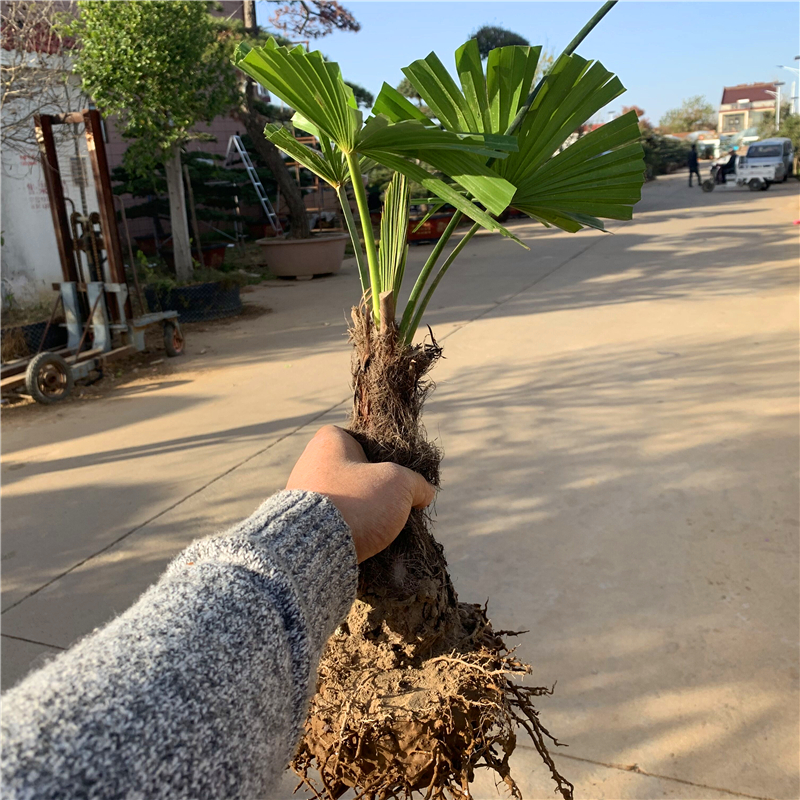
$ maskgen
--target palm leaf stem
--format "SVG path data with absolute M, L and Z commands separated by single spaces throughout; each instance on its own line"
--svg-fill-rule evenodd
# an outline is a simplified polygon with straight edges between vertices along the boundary
M 350 152 L 345 154 L 360 218 L 365 246 L 369 272 L 369 281 L 374 320 L 377 325 L 380 321 L 380 295 L 382 290 L 381 285 L 377 249 L 369 211 L 366 193 L 360 169 L 358 156 Z
M 595 14 L 571 41 L 567 47 L 553 64 L 552 70 L 561 59 L 572 54 L 586 37 L 610 10 L 616 4 L 617 0 L 608 0 Z M 512 135 L 519 128 L 539 93 L 547 75 L 543 75 L 522 106 L 504 135 Z M 494 158 L 488 164 L 494 163 Z
M 366 295 L 370 285 L 370 278 L 368 266 L 365 262 L 365 257 L 356 223 L 351 210 L 349 200 L 346 193 L 346 189 L 344 185 L 340 184 L 336 189 L 337 193 L 342 209 L 346 225 L 351 239 L 358 268 L 362 291 L 362 297 Z
M 424 265 L 415 283 L 406 305 L 399 331 L 401 337 L 408 338 L 406 334 L 414 314 L 416 306 L 424 287 L 448 241 L 462 217 L 462 213 L 457 211 L 454 215 L 441 235 Z
M 476 222 L 454 248 L 443 264 L 430 286 L 418 308 L 404 338 L 406 344 L 410 344 L 423 316 L 428 304 L 440 282 L 451 265 L 473 236 L 477 233 L 481 226 Z
M 578 33 L 569 44 L 562 53 L 562 57 L 571 55 L 593 29 L 611 9 L 616 4 L 618 0 L 608 0 L 595 14 Z

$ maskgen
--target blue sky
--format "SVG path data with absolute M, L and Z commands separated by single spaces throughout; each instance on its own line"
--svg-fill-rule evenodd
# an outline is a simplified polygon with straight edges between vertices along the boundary
M 685 97 L 704 94 L 715 107 L 719 103 L 723 86 L 784 79 L 786 95 L 798 74 L 777 67 L 778 63 L 798 68 L 794 57 L 800 54 L 800 5 L 796 2 L 632 2 L 620 1 L 577 50 L 584 57 L 601 60 L 606 67 L 618 74 L 628 91 L 608 107 L 611 111 L 633 103 L 643 108 L 654 125 L 666 110 L 679 105 Z M 559 52 L 602 3 L 566 2 L 410 2 L 341 1 L 361 23 L 360 33 L 334 33 L 311 44 L 341 65 L 344 77 L 377 94 L 384 79 L 395 86 L 402 77 L 401 68 L 435 50 L 447 67 L 452 69 L 452 53 L 476 28 L 489 23 L 516 31 L 531 42 Z M 258 3 L 259 23 L 267 24 L 268 4 Z

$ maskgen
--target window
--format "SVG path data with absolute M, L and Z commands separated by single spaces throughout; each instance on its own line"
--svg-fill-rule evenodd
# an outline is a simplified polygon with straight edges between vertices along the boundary
M 780 157 L 782 154 L 782 146 L 779 144 L 770 145 L 760 144 L 753 144 L 748 148 L 747 157 L 750 158 L 759 158 Z
M 736 132 L 740 131 L 744 126 L 744 113 L 735 113 L 733 114 L 727 114 L 723 115 L 722 130 L 723 133 Z

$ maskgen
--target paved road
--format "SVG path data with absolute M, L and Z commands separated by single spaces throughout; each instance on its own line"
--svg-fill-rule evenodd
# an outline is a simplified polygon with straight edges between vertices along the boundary
M 515 227 L 532 251 L 492 237 L 477 237 L 442 289 L 428 320 L 446 347 L 426 423 L 446 452 L 437 526 L 462 598 L 484 601 L 500 628 L 530 630 L 519 645 L 541 683 L 559 682 L 555 696 L 541 703 L 545 723 L 569 746 L 558 761 L 584 798 L 798 798 L 798 778 L 798 309 L 797 305 L 798 183 L 773 187 L 768 193 L 688 191 L 680 174 L 648 186 L 634 222 L 614 225 L 614 237 L 586 231 L 574 237 L 525 223 Z M 264 496 L 279 488 L 308 438 L 321 423 L 345 419 L 349 353 L 342 326 L 357 285 L 352 263 L 340 277 L 260 288 L 248 297 L 273 309 L 270 314 L 192 333 L 188 358 L 98 400 L 6 412 L 3 431 L 3 686 L 131 604 L 179 548 L 249 513 Z M 553 796 L 534 753 L 522 747 L 514 759 L 525 797 Z M 480 778 L 475 797 L 499 796 L 489 778 Z M 430 249 L 412 249 L 412 267 L 418 267 Z

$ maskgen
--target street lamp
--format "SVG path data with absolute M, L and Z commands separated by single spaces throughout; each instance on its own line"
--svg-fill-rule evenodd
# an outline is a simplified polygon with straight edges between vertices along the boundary
M 794 80 L 791 85 L 790 106 L 793 113 L 800 113 L 800 104 L 796 103 L 800 98 L 796 95 L 796 83 Z M 800 69 L 783 65 L 776 65 L 780 68 L 786 69 L 800 75 Z M 796 56 L 794 60 L 800 60 L 800 56 Z
M 781 92 L 781 86 L 785 85 L 785 82 L 775 81 L 774 84 L 777 91 L 766 90 L 766 93 L 776 98 L 775 121 L 776 128 L 780 126 L 780 114 Z

